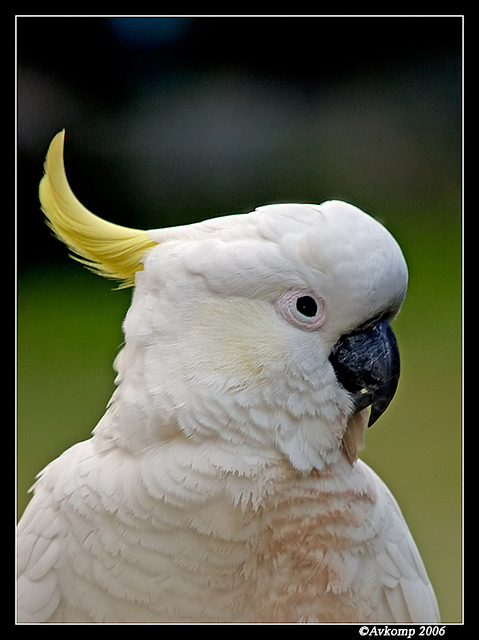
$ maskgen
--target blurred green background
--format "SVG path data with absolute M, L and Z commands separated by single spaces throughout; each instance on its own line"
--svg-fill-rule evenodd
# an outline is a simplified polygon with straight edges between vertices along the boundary
M 396 398 L 378 424 L 368 431 L 363 459 L 377 471 L 396 496 L 415 538 L 435 588 L 444 622 L 458 622 L 462 619 L 461 220 L 461 79 L 462 23 L 460 18 L 315 17 L 311 18 L 17 18 L 18 93 L 17 213 L 18 317 L 18 386 L 17 469 L 19 517 L 28 501 L 27 492 L 39 470 L 74 442 L 87 438 L 103 412 L 114 387 L 112 362 L 122 343 L 121 323 L 128 307 L 131 291 L 119 291 L 70 260 L 64 247 L 50 235 L 39 210 L 37 190 L 47 146 L 56 131 L 66 127 L 66 169 L 74 192 L 92 211 L 116 223 L 146 228 L 186 223 L 218 215 L 248 211 L 261 204 L 284 201 L 319 202 L 335 197 L 354 203 L 382 221 L 399 240 L 409 265 L 411 286 L 395 327 L 402 358 L 402 375 Z

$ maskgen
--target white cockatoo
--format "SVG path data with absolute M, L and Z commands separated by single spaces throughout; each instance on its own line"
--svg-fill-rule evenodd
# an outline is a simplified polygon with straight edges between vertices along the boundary
M 18 530 L 18 621 L 32 622 L 439 622 L 438 608 L 424 565 L 394 497 L 375 473 L 357 457 L 367 425 L 379 417 L 394 396 L 399 374 L 398 348 L 389 323 L 398 312 L 407 288 L 407 267 L 398 244 L 383 226 L 354 206 L 336 200 L 320 204 L 278 204 L 263 206 L 248 214 L 226 216 L 186 226 L 146 231 L 125 228 L 102 220 L 83 207 L 70 190 L 63 167 L 63 131 L 51 143 L 40 188 L 41 205 L 54 232 L 92 269 L 134 287 L 131 306 L 124 322 L 125 343 L 115 362 L 117 387 L 91 438 L 68 449 L 41 472 Z

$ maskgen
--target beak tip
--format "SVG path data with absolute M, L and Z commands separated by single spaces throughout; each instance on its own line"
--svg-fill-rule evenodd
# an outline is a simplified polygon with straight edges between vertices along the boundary
M 380 417 L 384 412 L 387 406 L 379 406 L 375 401 L 374 392 L 362 392 L 355 397 L 355 402 L 354 413 L 358 413 L 363 410 L 370 406 L 371 408 L 368 423 L 368 428 L 372 426 Z
M 396 390 L 397 380 L 393 390 L 390 390 L 389 394 L 374 397 L 374 392 L 373 395 L 373 401 L 371 405 L 371 410 L 368 425 L 368 427 L 372 426 L 382 415 L 386 410 L 391 402 Z
M 374 425 L 380 416 L 382 412 L 376 412 L 372 407 L 370 414 L 367 426 L 368 428 Z

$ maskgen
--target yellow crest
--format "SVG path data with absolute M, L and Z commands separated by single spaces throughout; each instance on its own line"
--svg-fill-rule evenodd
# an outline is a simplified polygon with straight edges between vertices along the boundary
M 39 195 L 42 209 L 47 219 L 47 223 L 57 236 L 76 255 L 72 256 L 100 275 L 121 281 L 120 287 L 133 286 L 135 273 L 143 268 L 142 259 L 157 244 L 146 235 L 145 231 L 125 227 L 111 223 L 93 214 L 80 203 L 71 190 L 65 173 L 63 157 L 64 131 L 60 131 L 53 139 L 48 150 L 45 165 L 45 174 L 40 182 Z

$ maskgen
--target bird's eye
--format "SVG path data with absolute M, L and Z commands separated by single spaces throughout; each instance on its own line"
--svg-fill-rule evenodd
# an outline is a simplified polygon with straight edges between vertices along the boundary
M 306 289 L 295 288 L 282 294 L 276 302 L 276 309 L 280 316 L 287 320 L 291 324 L 303 330 L 312 331 L 320 327 L 325 322 L 325 304 L 322 298 Z

